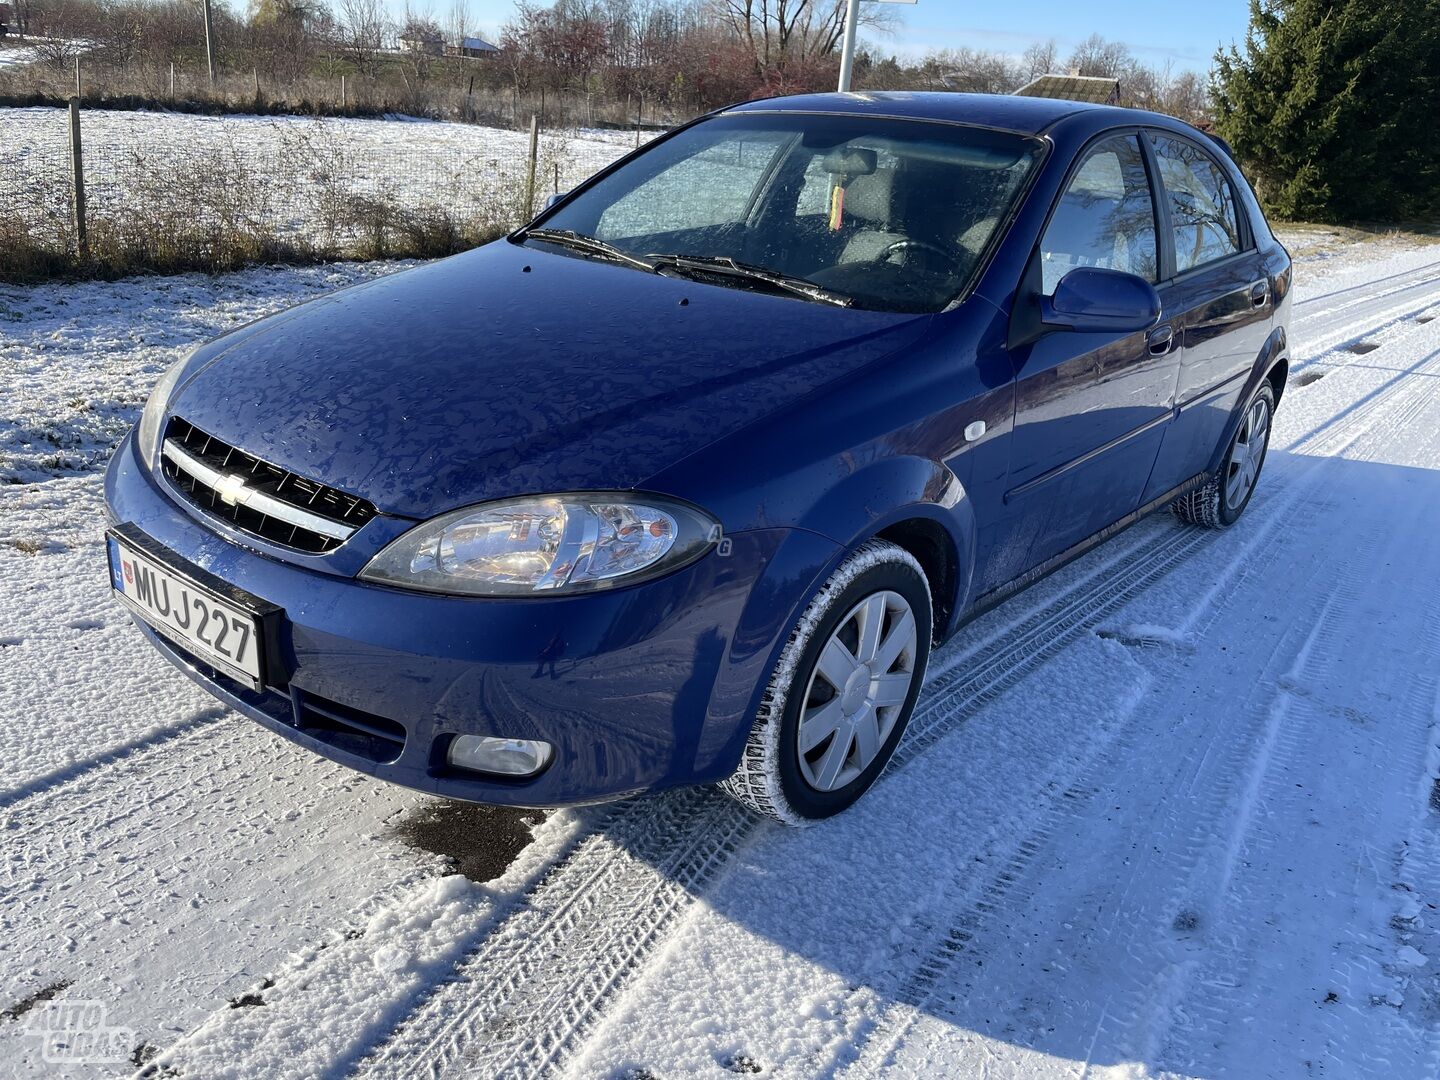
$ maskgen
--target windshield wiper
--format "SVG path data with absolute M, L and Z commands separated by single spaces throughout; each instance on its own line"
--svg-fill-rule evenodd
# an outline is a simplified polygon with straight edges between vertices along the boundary
M 666 255 L 651 254 L 646 256 L 657 269 L 673 268 L 683 273 L 694 271 L 739 277 L 758 282 L 819 302 L 848 307 L 853 305 L 854 299 L 847 295 L 826 289 L 804 278 L 737 261 L 727 256 Z
M 585 253 L 611 259 L 648 272 L 655 272 L 657 267 L 650 262 L 627 253 L 599 239 L 571 230 L 537 228 L 524 231 L 521 239 L 534 239 L 567 247 Z

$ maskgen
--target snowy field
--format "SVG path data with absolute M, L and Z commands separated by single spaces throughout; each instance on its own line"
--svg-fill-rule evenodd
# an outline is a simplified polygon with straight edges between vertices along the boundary
M 33 43 L 35 39 L 31 38 L 31 44 L 21 44 L 18 39 L 11 39 L 0 43 L 0 73 L 29 65 L 42 59 L 42 52 Z
M 1440 356 L 1440 247 L 1305 237 L 1300 250 L 1292 368 L 1263 481 L 1243 522 L 1224 534 L 1183 528 L 1165 514 L 1145 521 L 973 624 L 933 657 L 927 685 L 898 761 L 856 810 L 808 831 L 772 828 L 704 789 L 548 817 L 448 805 L 345 772 L 226 712 L 157 658 L 106 593 L 99 469 L 159 373 L 189 346 L 231 325 L 392 267 L 353 266 L 0 291 L 0 762 L 0 1070 L 19 1075 L 239 1077 L 559 1076 L 602 1079 L 943 1077 L 1429 1078 L 1440 1072 Z M 41 1032 L 64 1003 L 93 1002 L 122 1061 L 67 1069 L 41 1060 Z
M 339 195 L 373 197 L 405 210 L 439 206 L 463 216 L 491 216 L 497 201 L 515 198 L 527 170 L 529 132 L 409 118 L 381 119 L 187 115 L 175 113 L 86 109 L 82 116 L 87 198 L 92 217 L 142 212 L 148 204 L 202 196 L 224 202 L 207 184 L 208 176 L 231 188 L 234 205 L 242 211 L 302 233 L 317 230 Z M 67 213 L 71 172 L 67 113 L 62 108 L 0 108 L 0 189 L 10 197 L 0 208 L 36 222 Z M 588 129 L 580 131 L 547 131 L 542 141 L 538 197 L 570 187 L 635 147 L 634 133 Z

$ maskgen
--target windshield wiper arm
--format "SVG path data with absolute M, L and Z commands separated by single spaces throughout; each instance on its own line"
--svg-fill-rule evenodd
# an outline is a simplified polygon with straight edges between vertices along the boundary
M 846 307 L 853 306 L 853 297 L 826 289 L 806 279 L 738 261 L 728 256 L 661 255 L 652 254 L 646 257 L 658 268 L 673 268 L 682 272 L 699 271 L 739 277 L 763 283 L 815 301 Z
M 657 267 L 652 263 L 623 251 L 603 241 L 571 230 L 537 228 L 524 231 L 521 239 L 533 239 L 568 247 L 578 251 L 611 259 L 648 272 L 655 272 Z

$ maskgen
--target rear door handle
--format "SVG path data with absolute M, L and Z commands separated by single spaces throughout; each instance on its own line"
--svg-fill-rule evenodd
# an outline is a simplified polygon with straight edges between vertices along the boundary
M 1164 325 L 1150 332 L 1147 340 L 1149 353 L 1153 356 L 1165 356 L 1173 349 L 1175 337 L 1173 327 L 1168 325 Z
M 1264 280 L 1253 283 L 1250 289 L 1250 296 L 1253 306 L 1258 308 L 1265 306 L 1269 299 L 1270 293 L 1270 286 L 1268 280 Z

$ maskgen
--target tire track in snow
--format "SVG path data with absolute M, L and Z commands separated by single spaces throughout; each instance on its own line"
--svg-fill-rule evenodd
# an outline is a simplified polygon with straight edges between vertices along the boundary
M 377 836 L 355 837 L 347 849 L 313 839 L 335 829 L 360 827 L 404 805 L 409 797 L 380 788 L 374 781 L 330 763 L 309 762 L 260 729 L 228 718 L 170 737 L 162 753 L 141 753 L 121 758 L 0 812 L 0 971 L 0 1004 L 18 998 L 49 980 L 66 978 L 74 996 L 128 984 L 113 1013 L 183 1016 L 213 995 L 222 1002 L 253 980 L 245 974 L 248 964 L 276 962 L 296 942 L 324 934 L 326 902 L 337 899 L 345 916 L 441 870 L 439 864 Z M 190 1000 L 177 1005 L 174 972 L 133 985 L 136 956 L 151 950 L 174 950 L 176 941 L 207 963 L 178 975 Z M 286 931 L 255 938 L 267 902 L 255 883 L 261 867 L 272 887 L 284 890 L 297 909 L 286 917 Z M 0 1028 L 0 1059 L 28 1050 L 21 1032 Z M 345 869 L 354 852 L 370 855 L 337 884 L 330 876 Z
M 1085 812 L 1092 797 L 1130 760 L 1136 760 L 1135 744 L 1154 718 L 1131 709 L 1111 738 L 1077 763 L 1068 777 L 1051 786 L 1052 793 L 1037 810 L 1031 824 L 1008 849 L 989 861 L 996 871 L 978 878 L 967 871 L 946 890 L 958 899 L 947 917 L 942 911 L 929 927 L 914 928 L 924 942 L 912 958 L 909 977 L 898 984 L 893 1003 L 884 1013 L 846 1077 L 880 1076 L 896 1047 L 902 1042 L 913 1024 L 935 1005 L 932 996 L 961 962 L 984 959 L 972 943 L 980 938 L 1005 936 L 995 930 L 996 924 L 1015 916 L 1040 887 L 1034 861 L 1052 845 L 1064 824 Z M 1234 574 L 1232 583 L 1262 572 L 1279 555 L 1276 546 L 1257 542 L 1247 546 L 1239 561 L 1245 564 L 1245 572 Z M 1277 500 L 1271 505 L 1267 533 L 1289 521 L 1296 508 L 1296 500 Z M 1222 763 L 1233 769 L 1243 746 L 1236 740 Z M 1217 534 L 1196 529 L 1181 533 L 1211 539 Z
M 107 748 L 96 754 L 41 775 L 13 789 L 0 793 L 0 815 L 31 800 L 37 805 L 55 797 L 58 791 L 90 780 L 92 774 L 100 770 L 138 758 L 216 724 L 228 715 L 228 709 L 218 704 L 213 707 L 202 709 L 188 717 L 159 727 L 133 739 Z
M 361 1075 L 398 1078 L 449 1073 L 494 1077 L 544 1075 L 599 1020 L 602 1004 L 620 992 L 658 942 L 759 825 L 748 812 L 726 797 L 708 789 L 690 789 L 660 798 L 659 810 L 636 808 L 612 829 L 597 835 L 543 881 L 520 908 L 462 966 L 453 980 L 443 985 L 357 1070 Z
M 1369 292 L 1322 311 L 1304 313 L 1305 307 L 1327 298 L 1323 296 L 1296 301 L 1293 310 L 1294 320 L 1300 324 L 1291 326 L 1292 376 L 1344 348 L 1376 334 L 1382 333 L 1435 307 L 1440 301 L 1440 275 L 1434 275 Z M 1420 268 L 1427 272 L 1440 264 Z
M 1234 906 L 1294 913 L 1286 883 L 1262 868 L 1300 861 L 1324 867 L 1332 843 L 1309 836 L 1326 810 L 1326 784 L 1315 785 L 1316 759 L 1348 755 L 1337 770 L 1347 774 L 1341 793 L 1370 792 L 1410 791 L 1422 769 L 1424 740 L 1430 726 L 1435 682 L 1412 670 L 1409 690 L 1384 717 L 1369 717 L 1358 707 L 1365 697 L 1327 677 L 1337 667 L 1353 668 L 1357 655 L 1370 657 L 1371 665 L 1362 679 L 1372 687 L 1380 670 L 1394 676 L 1393 633 L 1374 635 L 1375 613 L 1364 603 L 1368 589 L 1357 565 L 1337 587 L 1281 684 L 1272 706 L 1264 756 L 1249 777 L 1242 807 L 1219 855 L 1218 887 L 1208 899 L 1203 918 L 1224 931 L 1199 959 L 1189 981 L 1205 992 L 1185 996 L 1181 1022 L 1164 1050 L 1164 1061 L 1181 1070 L 1199 1069 L 1202 1075 L 1235 1075 L 1216 1054 L 1223 1045 L 1256 1041 L 1257 1033 L 1237 1031 L 1232 1018 L 1270 1010 L 1272 1022 L 1296 1039 L 1313 1039 L 1295 1052 L 1322 1055 L 1339 1076 L 1420 1075 L 1392 1056 L 1407 1051 L 1416 1058 L 1423 1056 L 1426 1026 L 1388 1022 L 1389 1038 L 1380 1044 L 1342 1037 L 1348 1011 L 1370 1008 L 1389 1021 L 1391 1012 L 1375 1000 L 1388 978 L 1400 983 L 1383 917 L 1366 927 L 1363 916 L 1349 925 L 1340 961 L 1326 970 L 1287 974 L 1286 987 L 1261 969 L 1264 930 L 1226 914 Z M 1318 1021 L 1319 1032 L 1283 1013 L 1296 983 L 1310 987 L 1323 983 L 1343 1007 Z M 1347 882 L 1342 875 L 1329 875 L 1332 905 L 1351 905 L 1358 915 L 1369 906 L 1367 892 L 1382 896 L 1392 885 L 1356 872 Z M 1339 797 L 1350 815 L 1377 817 L 1376 807 L 1352 804 Z M 1367 730 L 1377 722 L 1386 725 L 1386 739 L 1378 740 Z M 1434 655 L 1433 619 L 1428 621 L 1429 655 Z M 1313 688 L 1327 685 L 1323 699 Z M 1396 753 L 1408 744 L 1414 754 Z
M 971 943 L 1002 913 L 1022 906 L 1038 883 L 1027 881 L 1027 873 L 1061 823 L 1081 812 L 1085 800 L 1124 767 L 1127 754 L 1116 752 L 1085 781 L 1078 781 L 1057 793 L 1039 819 L 1039 826 L 1019 840 L 975 898 L 922 955 L 846 1077 L 879 1076 L 914 1024 L 935 1004 L 931 995 L 962 959 L 976 957 Z M 1306 512 L 1305 496 L 1323 482 L 1325 469 L 1333 456 L 1347 450 L 1385 421 L 1387 430 L 1404 429 L 1435 397 L 1432 377 L 1406 378 L 1440 374 L 1440 351 L 1430 353 L 1339 418 L 1299 437 L 1291 446 L 1313 456 L 1283 491 L 1268 493 L 1265 523 L 1247 538 L 1244 551 L 1201 596 L 1185 623 L 1189 631 L 1208 613 L 1201 634 L 1220 619 L 1225 597 L 1279 556 L 1279 546 L 1268 542 L 1279 530 L 1296 525 L 1296 516 Z M 1105 1024 L 1127 1021 L 1134 1026 L 1142 1015 L 1148 1018 L 1152 1045 L 1161 1007 L 1183 990 L 1183 981 L 1167 986 L 1142 981 L 1128 988 L 1124 1007 L 1107 1008 Z M 1252 728 L 1262 739 L 1256 760 L 1264 765 L 1268 714 L 1263 706 L 1274 698 L 1280 673 L 1271 670 L 1268 691 L 1249 708 Z M 1214 761 L 1224 761 L 1218 776 L 1236 778 L 1253 741 L 1233 740 Z M 1214 814 L 1224 811 L 1226 787 L 1212 788 L 1206 800 Z M 1352 589 L 1359 587 L 1353 576 L 1368 565 L 1361 551 L 1347 561 Z M 953 888 L 957 895 L 975 895 L 974 884 L 958 880 Z M 1118 745 L 1125 747 L 1136 731 L 1129 726 Z M 1195 828 L 1195 837 L 1206 837 L 1209 824 Z M 1366 540 L 1373 547 L 1380 534 L 1372 532 Z M 1271 653 L 1271 668 L 1283 653 Z M 1308 512 L 1313 519 L 1319 509 L 1311 505 Z M 1235 827 L 1241 829 L 1249 818 L 1244 816 Z M 1193 858 L 1195 845 L 1183 849 Z M 1215 536 L 1197 529 L 1202 538 Z
M 1397 289 L 1401 289 L 1431 282 L 1440 282 L 1440 273 L 1431 273 L 1440 270 L 1440 260 L 1378 278 L 1372 278 L 1354 285 L 1297 300 L 1294 306 L 1298 310 L 1320 302 L 1333 301 L 1336 297 L 1364 290 L 1374 290 L 1369 296 L 1360 298 L 1359 302 L 1379 296 L 1385 296 Z M 1421 280 L 1407 281 L 1400 280 L 1413 277 Z M 1351 301 L 1341 301 L 1341 306 L 1349 305 Z
M 1324 1061 L 1338 1076 L 1432 1075 L 1440 1061 L 1440 1036 L 1432 1013 L 1440 986 L 1430 967 L 1413 968 L 1401 956 L 1416 941 L 1432 960 L 1440 956 L 1440 940 L 1427 933 L 1417 913 L 1440 902 L 1440 867 L 1429 857 L 1439 833 L 1435 814 L 1437 684 L 1432 660 L 1440 651 L 1440 549 L 1414 541 L 1440 532 L 1440 513 L 1432 501 L 1415 498 L 1412 478 L 1402 473 L 1376 493 L 1383 502 L 1372 555 L 1347 559 L 1325 612 L 1281 683 L 1272 721 L 1278 726 L 1265 773 L 1255 777 L 1245 829 L 1233 832 L 1224 877 L 1234 881 L 1213 913 L 1216 924 L 1230 929 L 1200 961 L 1192 981 L 1206 991 L 1186 1000 L 1163 1060 L 1175 1069 L 1207 1075 L 1240 1075 L 1265 1052 L 1273 1030 L 1285 1031 L 1297 1057 Z M 1393 852 L 1338 852 L 1328 824 L 1366 821 L 1361 834 L 1399 838 Z M 1439 395 L 1431 393 L 1408 400 L 1393 426 L 1397 435 L 1416 423 L 1433 433 Z M 1327 883 L 1324 906 L 1307 913 L 1304 905 L 1315 902 L 1293 878 L 1264 868 L 1289 865 L 1312 866 Z M 1273 1019 L 1263 1030 L 1232 1023 L 1235 1016 L 1259 1015 L 1264 1009 Z M 1298 948 L 1292 939 L 1303 935 L 1333 942 L 1330 952 Z M 1285 914 L 1262 923 L 1225 916 L 1247 909 Z M 1402 577 L 1410 603 L 1398 608 L 1388 602 Z
M 1143 1059 L 1162 1029 L 1169 1006 L 1183 986 L 1166 940 L 1149 941 L 1158 923 L 1202 918 L 1200 895 L 1212 844 L 1242 790 L 1242 781 L 1265 757 L 1268 717 L 1280 677 L 1306 633 L 1305 612 L 1322 606 L 1318 598 L 1299 611 L 1259 666 L 1247 703 L 1218 717 L 1219 724 L 1183 732 L 1165 744 L 1166 755 L 1174 758 L 1163 777 L 1184 785 L 1138 816 L 1147 820 L 1144 845 L 1123 861 L 1130 884 L 1115 888 L 1120 897 L 1114 910 L 1099 915 L 1087 938 L 1113 962 L 1089 958 L 1106 972 L 1106 999 L 1092 1037 L 1128 1060 Z M 947 890 L 961 901 L 933 924 L 910 969 L 853 1066 L 842 1074 L 849 1080 L 884 1075 L 916 1027 L 932 1015 L 943 1017 L 987 995 L 981 983 L 997 958 L 996 953 L 1025 938 L 1035 920 L 1030 907 L 1047 892 L 1047 874 L 1067 851 L 1079 850 L 1086 826 L 1082 820 L 1099 792 L 1107 793 L 1107 803 L 1128 804 L 1132 801 L 1114 790 L 1115 777 L 1125 777 L 1130 763 L 1155 759 L 1143 746 L 1155 733 L 1157 708 L 1131 709 L 1119 732 L 1064 790 L 1055 794 L 994 873 L 977 881 L 962 873 Z M 1026 954 L 1044 970 L 1061 969 L 1073 950 L 1042 940 L 1039 945 L 1059 954 L 1051 958 L 1026 944 Z M 1172 883 L 1167 895 L 1147 901 L 1144 894 L 1159 882 Z M 1102 838 L 1092 839 L 1087 858 L 1103 858 L 1107 852 Z M 1275 556 L 1273 546 L 1256 552 L 1261 563 Z M 1006 970 L 1020 985 L 1031 976 Z M 1025 985 L 1014 986 L 1016 996 L 1025 996 Z M 1321 568 L 1309 567 L 1312 579 Z

